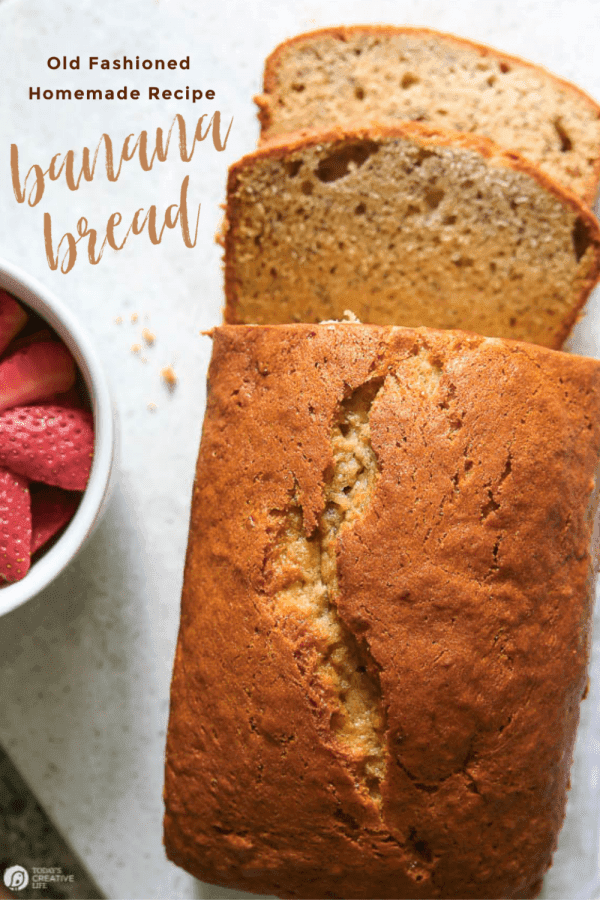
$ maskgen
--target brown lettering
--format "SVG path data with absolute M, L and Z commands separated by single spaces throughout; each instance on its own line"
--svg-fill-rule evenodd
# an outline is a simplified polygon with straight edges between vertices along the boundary
M 88 147 L 83 147 L 81 167 L 77 169 L 74 150 L 52 156 L 46 172 L 37 164 L 31 165 L 22 183 L 20 178 L 18 146 L 11 144 L 11 171 L 13 191 L 17 202 L 35 207 L 44 196 L 46 175 L 52 181 L 57 181 L 63 174 L 69 191 L 77 191 L 83 179 L 90 183 L 95 175 L 100 148 L 104 144 L 106 173 L 109 182 L 116 182 L 120 176 L 124 162 L 130 162 L 137 154 L 142 171 L 151 171 L 157 158 L 160 162 L 166 161 L 174 128 L 179 127 L 179 155 L 183 162 L 191 161 L 198 143 L 205 141 L 211 131 L 214 148 L 218 151 L 225 150 L 234 118 L 222 136 L 221 114 L 217 110 L 204 128 L 205 115 L 200 116 L 196 123 L 189 149 L 186 124 L 182 115 L 176 114 L 167 133 L 157 127 L 153 147 L 150 143 L 147 130 L 141 131 L 137 138 L 132 134 L 127 135 L 123 142 L 117 165 L 112 140 L 107 133 L 102 134 L 93 154 Z M 166 207 L 161 225 L 158 221 L 157 207 L 153 204 L 146 213 L 142 207 L 136 211 L 123 238 L 119 241 L 114 231 L 123 221 L 122 214 L 118 211 L 111 214 L 107 221 L 103 241 L 99 244 L 98 229 L 91 228 L 86 217 L 79 217 L 76 228 L 76 236 L 68 232 L 62 236 L 55 250 L 53 245 L 51 215 L 46 212 L 43 217 L 43 229 L 46 257 L 51 270 L 66 274 L 72 270 L 77 258 L 77 244 L 87 238 L 87 254 L 90 264 L 98 265 L 107 244 L 117 252 L 125 247 L 130 234 L 139 235 L 146 229 L 151 243 L 156 246 L 161 243 L 166 229 L 174 230 L 179 224 L 185 246 L 191 249 L 197 245 L 201 204 L 198 208 L 192 237 L 188 207 L 189 174 L 182 180 L 179 202 Z

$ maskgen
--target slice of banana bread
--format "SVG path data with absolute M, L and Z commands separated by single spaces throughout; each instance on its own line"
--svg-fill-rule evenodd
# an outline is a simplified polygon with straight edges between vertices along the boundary
M 168 857 L 202 880 L 256 892 L 296 898 L 523 898 L 535 896 L 552 856 L 563 817 L 580 700 L 585 688 L 593 580 L 591 548 L 595 474 L 600 448 L 600 362 L 527 345 L 457 333 L 336 323 L 332 325 L 226 326 L 215 330 L 207 409 L 195 479 L 167 742 L 165 840 Z
M 560 347 L 599 275 L 600 260 L 600 226 L 584 204 L 515 154 L 504 151 L 486 139 L 409 124 L 324 133 L 318 131 L 286 136 L 243 158 L 230 169 L 223 241 L 225 248 L 226 321 L 230 323 L 278 323 L 339 318 L 349 309 L 363 322 L 452 328 Z
M 264 93 L 257 98 L 263 139 L 309 127 L 327 128 L 388 118 L 420 121 L 451 129 L 485 135 L 505 147 L 517 151 L 590 204 L 595 200 L 600 174 L 600 106 L 580 89 L 540 67 L 479 44 L 432 30 L 383 26 L 355 26 L 326 29 L 298 36 L 278 46 L 265 63 Z

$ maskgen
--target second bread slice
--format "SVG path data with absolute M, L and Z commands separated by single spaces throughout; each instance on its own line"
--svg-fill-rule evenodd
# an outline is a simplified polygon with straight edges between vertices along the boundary
M 408 123 L 360 130 L 296 133 L 246 156 L 230 169 L 225 229 L 226 322 L 235 323 L 279 323 L 340 318 L 348 308 L 365 322 L 464 329 L 487 335 L 524 340 L 554 348 L 562 346 L 600 271 L 600 227 L 584 204 L 516 154 L 503 150 L 485 139 Z

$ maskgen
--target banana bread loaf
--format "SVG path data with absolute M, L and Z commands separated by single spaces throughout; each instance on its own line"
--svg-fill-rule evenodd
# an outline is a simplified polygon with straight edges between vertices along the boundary
M 506 148 L 516 150 L 590 204 L 595 200 L 600 174 L 600 106 L 583 91 L 538 66 L 482 45 L 433 30 L 384 26 L 357 26 L 324 29 L 295 37 L 277 47 L 265 62 L 264 93 L 257 98 L 262 140 L 308 127 L 327 128 L 389 118 L 427 122 L 436 126 L 484 135 Z
M 565 339 L 598 276 L 600 265 L 600 227 L 585 205 L 520 158 L 483 139 L 409 123 L 402 126 L 288 136 L 245 157 L 229 169 L 226 221 L 224 226 L 226 317 L 228 323 L 314 322 L 340 318 L 348 308 L 363 322 L 395 325 L 458 328 L 486 335 L 525 340 L 558 349 Z
M 537 894 L 563 819 L 573 744 L 585 684 L 592 594 L 591 538 L 600 437 L 600 362 L 527 345 L 465 334 L 348 324 L 216 328 L 207 408 L 194 488 L 167 744 L 165 841 L 168 857 L 202 880 L 259 893 L 301 898 L 528 898 Z

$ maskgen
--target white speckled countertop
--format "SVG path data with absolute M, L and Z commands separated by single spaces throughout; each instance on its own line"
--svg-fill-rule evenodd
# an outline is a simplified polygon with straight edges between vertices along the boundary
M 216 898 L 248 895 L 201 885 L 165 860 L 161 843 L 162 771 L 169 682 L 176 632 L 192 479 L 202 419 L 210 341 L 198 332 L 219 323 L 222 303 L 220 250 L 212 240 L 221 216 L 227 165 L 254 147 L 258 132 L 252 95 L 260 90 L 263 59 L 279 41 L 301 31 L 330 24 L 371 21 L 428 26 L 455 32 L 539 62 L 600 98 L 600 21 L 598 0 L 396 0 L 297 2 L 222 0 L 213 4 L 185 0 L 0 0 L 0 254 L 41 280 L 78 314 L 93 336 L 112 383 L 121 424 L 121 459 L 114 497 L 102 525 L 76 561 L 45 593 L 0 621 L 0 741 L 109 898 Z M 101 175 L 70 193 L 62 180 L 47 185 L 42 201 L 32 209 L 16 203 L 9 178 L 9 145 L 17 142 L 23 170 L 36 162 L 47 168 L 52 154 L 94 146 L 105 131 L 119 148 L 126 134 L 168 127 L 175 113 L 181 113 L 192 130 L 199 115 L 216 110 L 234 120 L 226 150 L 218 153 L 208 141 L 199 145 L 190 164 L 169 160 L 144 173 L 136 161 L 128 162 L 115 185 Z M 178 229 L 167 233 L 159 246 L 152 246 L 146 234 L 130 238 L 123 251 L 106 250 L 101 263 L 91 267 L 81 245 L 76 265 L 67 276 L 48 268 L 43 243 L 43 212 L 50 212 L 55 236 L 74 229 L 80 215 L 101 230 L 111 212 L 119 210 L 128 221 L 138 207 L 178 203 L 181 180 L 190 174 L 190 207 L 201 203 L 197 247 L 186 249 Z M 563 834 L 555 872 L 548 878 L 544 897 L 568 897 L 576 875 L 581 881 L 594 874 L 585 842 L 594 841 L 595 796 L 577 783 L 573 797 L 582 809 Z M 65 56 L 190 58 L 189 72 L 129 73 L 49 70 L 46 59 Z M 60 102 L 28 99 L 28 87 L 123 87 L 142 89 L 139 101 Z M 600 357 L 600 313 L 597 293 L 570 344 L 576 351 Z M 216 92 L 214 101 L 146 100 L 147 84 L 170 88 L 188 85 Z M 146 325 L 156 336 L 155 345 L 144 350 L 145 363 L 130 350 Z M 180 381 L 170 396 L 158 376 L 164 365 L 173 365 Z M 595 717 L 598 697 L 592 693 L 583 715 Z

